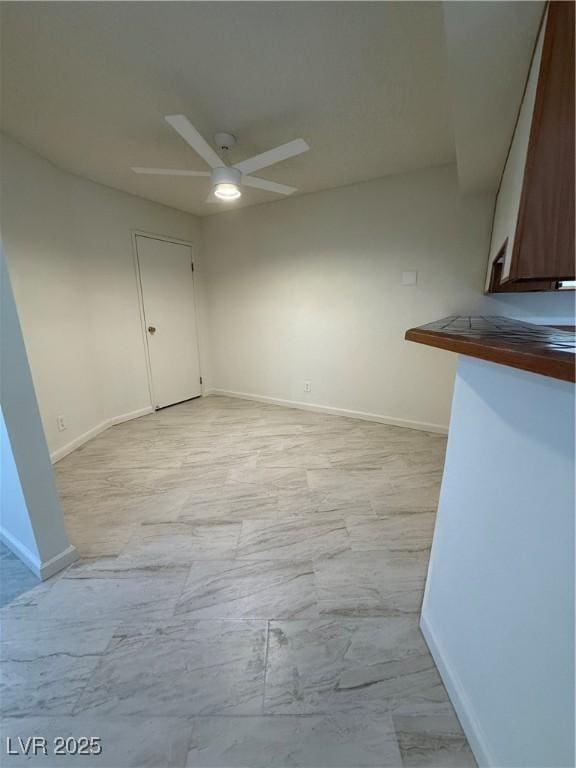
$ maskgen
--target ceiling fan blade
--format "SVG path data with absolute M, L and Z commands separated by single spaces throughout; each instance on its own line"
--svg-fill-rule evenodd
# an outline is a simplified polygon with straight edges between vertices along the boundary
M 244 174 L 249 174 L 253 172 L 270 166 L 284 160 L 303 153 L 310 149 L 309 145 L 302 139 L 297 139 L 238 163 L 233 166 Z
M 214 150 L 184 115 L 169 115 L 164 118 L 194 150 L 213 168 L 224 167 L 225 164 Z
M 132 167 L 131 170 L 138 174 L 160 175 L 175 176 L 209 177 L 211 172 L 185 170 L 156 168 Z
M 246 186 L 273 192 L 285 195 L 290 195 L 297 191 L 297 188 L 281 184 L 256 177 L 250 176 L 242 176 L 242 184 Z

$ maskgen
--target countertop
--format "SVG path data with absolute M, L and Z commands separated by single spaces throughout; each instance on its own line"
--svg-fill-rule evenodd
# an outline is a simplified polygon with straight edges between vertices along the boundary
M 566 381 L 576 382 L 576 336 L 574 332 L 546 326 L 527 323 L 500 316 L 452 316 L 408 330 L 404 336 L 407 340 L 416 342 Z

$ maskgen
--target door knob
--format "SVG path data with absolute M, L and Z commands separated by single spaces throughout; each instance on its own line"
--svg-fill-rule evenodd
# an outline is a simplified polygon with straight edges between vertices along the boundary
M 150 326 L 148 327 L 148 331 L 152 336 L 156 331 L 156 327 L 152 326 Z

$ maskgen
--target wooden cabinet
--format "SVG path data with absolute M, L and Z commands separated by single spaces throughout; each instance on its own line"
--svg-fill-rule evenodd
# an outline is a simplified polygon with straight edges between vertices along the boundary
M 574 195 L 575 133 L 574 109 L 575 25 L 574 1 L 548 3 L 535 50 L 522 103 L 496 201 L 486 289 L 491 292 L 556 290 L 562 280 L 575 280 Z

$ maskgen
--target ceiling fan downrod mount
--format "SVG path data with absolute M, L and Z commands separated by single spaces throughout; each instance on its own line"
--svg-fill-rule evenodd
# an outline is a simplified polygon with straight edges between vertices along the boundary
M 225 132 L 217 132 L 214 136 L 214 143 L 218 150 L 226 152 L 233 148 L 237 144 L 237 140 L 235 136 L 229 133 Z

